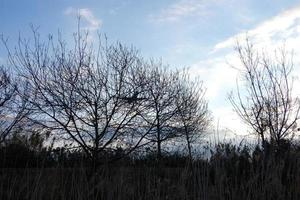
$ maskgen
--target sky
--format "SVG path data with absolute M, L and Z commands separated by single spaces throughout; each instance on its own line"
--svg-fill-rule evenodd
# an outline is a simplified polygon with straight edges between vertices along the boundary
M 293 50 L 295 61 L 295 76 L 300 73 L 300 68 L 297 64 L 300 60 L 300 0 L 157 0 L 50 0 L 0 0 L 0 34 L 9 39 L 10 44 L 14 44 L 20 34 L 24 37 L 31 37 L 30 25 L 37 27 L 41 35 L 55 34 L 59 31 L 63 33 L 64 37 L 70 39 L 77 28 L 77 14 L 81 16 L 82 26 L 90 31 L 91 35 L 96 34 L 97 31 L 106 34 L 110 41 L 119 41 L 127 45 L 134 45 L 145 58 L 160 58 L 174 69 L 188 67 L 192 75 L 197 75 L 203 80 L 207 90 L 207 98 L 216 123 L 220 129 L 227 129 L 235 133 L 247 135 L 246 127 L 234 113 L 228 99 L 229 92 L 235 88 L 238 71 L 231 66 L 238 65 L 234 47 L 236 40 L 245 38 L 246 33 L 258 47 L 273 51 L 284 43 L 289 50 Z M 7 54 L 4 48 L 0 45 L 0 63 L 4 63 Z M 295 85 L 296 94 L 300 94 L 300 84 Z

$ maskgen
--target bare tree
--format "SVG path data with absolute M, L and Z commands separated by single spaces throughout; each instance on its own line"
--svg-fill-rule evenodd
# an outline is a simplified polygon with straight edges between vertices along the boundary
M 236 50 L 242 64 L 243 75 L 245 86 L 242 90 L 237 84 L 236 95 L 231 94 L 229 98 L 236 112 L 241 118 L 245 122 L 253 129 L 256 134 L 260 136 L 263 144 L 264 144 L 268 137 L 278 145 L 282 139 L 290 138 L 295 132 L 300 108 L 299 99 L 292 96 L 293 83 L 291 75 L 293 67 L 293 62 L 288 57 L 284 48 L 275 53 L 273 58 L 269 57 L 264 53 L 258 53 L 247 38 L 245 46 L 238 44 Z
M 195 80 L 191 81 L 187 71 L 182 71 L 180 78 L 180 84 L 178 84 L 178 93 L 176 99 L 177 112 L 176 116 L 178 120 L 177 122 L 178 124 L 179 134 L 185 138 L 187 144 L 189 159 L 192 160 L 192 144 L 204 136 L 204 134 L 208 127 L 211 120 L 211 116 L 208 108 L 208 104 L 205 98 L 205 90 L 203 86 L 203 82 L 201 82 L 197 77 Z
M 142 105 L 138 98 L 138 94 L 142 86 L 138 83 L 133 81 L 140 62 L 137 52 L 134 48 L 128 48 L 119 43 L 112 44 L 108 44 L 107 40 L 102 44 L 100 35 L 97 48 L 88 42 L 88 33 L 83 33 L 79 31 L 74 36 L 74 47 L 69 50 L 66 44 L 62 39 L 54 40 L 51 35 L 46 42 L 42 42 L 38 33 L 34 30 L 34 42 L 29 44 L 27 40 L 20 39 L 19 44 L 15 52 L 9 51 L 10 63 L 15 66 L 19 74 L 30 87 L 31 93 L 29 100 L 33 107 L 32 110 L 31 120 L 46 127 L 50 128 L 64 139 L 77 145 L 96 163 L 100 153 L 112 149 L 117 145 L 122 145 L 122 138 L 127 138 L 133 129 L 134 121 L 140 114 L 139 107 Z M 140 140 L 131 147 L 137 147 L 141 139 Z
M 177 98 L 178 89 L 177 85 L 179 80 L 179 73 L 171 71 L 160 62 L 150 61 L 146 67 L 149 69 L 146 75 L 147 84 L 144 96 L 146 100 L 144 104 L 146 110 L 143 114 L 144 123 L 146 123 L 147 129 L 149 133 L 147 134 L 146 138 L 157 146 L 157 158 L 160 159 L 162 155 L 162 143 L 168 140 L 177 136 L 175 126 L 176 125 L 175 118 L 176 113 L 177 109 L 175 102 L 176 96 Z

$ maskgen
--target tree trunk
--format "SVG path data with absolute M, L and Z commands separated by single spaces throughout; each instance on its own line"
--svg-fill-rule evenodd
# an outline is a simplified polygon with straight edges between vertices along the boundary
M 157 160 L 160 161 L 162 155 L 161 154 L 161 141 L 162 143 L 161 138 L 161 130 L 159 117 L 158 113 L 156 117 L 157 121 L 157 125 L 156 123 L 157 129 Z
M 192 161 L 192 154 L 191 143 L 188 130 L 186 126 L 185 127 L 185 132 L 187 143 L 189 158 L 189 160 Z
M 192 151 L 190 142 L 188 139 L 187 144 L 189 157 L 189 160 L 192 161 Z
M 162 155 L 161 154 L 161 142 L 159 139 L 157 142 L 157 156 L 158 162 L 160 160 Z

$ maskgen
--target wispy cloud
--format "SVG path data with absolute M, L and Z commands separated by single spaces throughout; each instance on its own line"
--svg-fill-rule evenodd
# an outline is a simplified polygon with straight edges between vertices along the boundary
M 206 16 L 210 14 L 210 12 L 208 8 L 211 4 L 223 0 L 213 0 L 209 1 L 199 0 L 180 0 L 166 8 L 162 10 L 161 11 L 158 15 L 151 15 L 150 17 L 152 21 L 162 22 L 171 21 L 176 21 L 181 19 L 185 17 L 194 16 Z
M 98 30 L 101 26 L 102 24 L 102 20 L 101 20 L 96 17 L 95 16 L 91 10 L 87 8 L 83 8 L 77 9 L 72 7 L 68 7 L 64 12 L 65 15 L 68 15 L 80 17 L 83 21 L 84 19 L 87 25 L 85 26 L 87 27 L 82 27 L 90 31 Z
M 231 48 L 235 45 L 237 40 L 245 38 L 245 34 L 247 34 L 247 37 L 252 38 L 253 42 L 259 45 L 264 45 L 264 46 L 272 44 L 276 45 L 283 40 L 287 40 L 295 38 L 300 38 L 299 33 L 300 35 L 300 6 L 285 11 L 276 16 L 271 19 L 261 23 L 256 28 L 239 33 L 215 45 L 214 50 L 215 51 L 226 48 Z

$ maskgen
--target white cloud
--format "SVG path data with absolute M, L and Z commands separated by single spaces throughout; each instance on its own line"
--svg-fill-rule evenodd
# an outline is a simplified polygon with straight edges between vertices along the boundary
M 209 1 L 199 0 L 180 0 L 166 8 L 161 11 L 159 15 L 155 16 L 152 15 L 151 18 L 154 21 L 161 22 L 172 21 L 176 21 L 189 16 L 206 16 L 210 14 L 209 8 L 207 7 L 213 3 L 223 1 L 221 0 L 213 0 Z
M 245 38 L 245 33 L 256 44 L 264 47 L 272 45 L 272 46 L 277 45 L 284 40 L 295 39 L 295 36 L 299 40 L 300 28 L 300 7 L 295 7 L 295 8 L 287 10 L 283 12 L 269 20 L 266 21 L 260 24 L 255 28 L 251 30 L 247 30 L 231 37 L 215 45 L 214 50 L 215 51 L 226 48 L 232 48 L 235 44 L 237 40 Z
M 241 66 L 238 58 L 234 50 L 237 39 L 242 41 L 248 36 L 258 50 L 268 50 L 270 54 L 271 54 L 278 48 L 285 44 L 285 48 L 290 51 L 293 50 L 294 54 L 294 76 L 300 75 L 300 6 L 286 11 L 258 25 L 253 29 L 241 32 L 215 45 L 211 52 L 208 59 L 200 61 L 192 66 L 191 71 L 193 75 L 199 75 L 204 81 L 206 86 L 208 87 L 207 94 L 210 104 L 216 120 L 220 120 L 220 124 L 222 127 L 226 127 L 238 133 L 243 132 L 245 133 L 245 126 L 243 124 L 232 110 L 232 106 L 227 99 L 228 93 L 235 88 L 237 78 L 239 74 L 237 70 L 233 69 L 231 66 L 237 67 Z M 300 83 L 299 78 L 294 83 L 294 91 L 298 96 L 300 93 Z
M 238 71 L 232 67 L 229 63 L 237 63 L 239 62 L 236 56 L 228 54 L 223 56 L 218 57 L 201 61 L 195 64 L 191 67 L 190 72 L 193 76 L 199 76 L 203 80 L 205 85 L 207 88 L 206 96 L 209 101 L 210 108 L 212 111 L 214 116 L 214 120 L 219 122 L 220 129 L 229 129 L 233 132 L 240 132 L 246 130 L 245 126 L 242 123 L 234 112 L 232 107 L 228 100 L 228 93 L 236 86 L 236 82 L 238 74 Z
M 232 87 L 235 83 L 235 79 L 231 79 L 228 77 L 234 76 L 232 77 L 236 76 L 237 72 L 237 71 L 228 64 L 225 57 L 224 58 L 220 57 L 216 57 L 218 58 L 214 58 L 198 62 L 191 67 L 191 74 L 199 76 L 205 81 L 207 86 L 208 86 L 207 90 L 207 94 L 206 94 L 209 99 L 213 99 L 217 97 L 221 92 L 224 88 Z
M 95 16 L 91 10 L 87 8 L 84 8 L 76 9 L 72 7 L 68 7 L 64 12 L 65 15 L 68 15 L 80 17 L 81 19 L 85 20 L 86 24 L 87 24 L 86 27 L 82 27 L 85 29 L 90 30 L 88 31 L 93 31 L 97 30 L 101 27 L 102 23 L 102 20 L 99 19 L 95 17 Z

